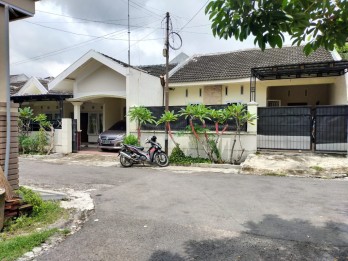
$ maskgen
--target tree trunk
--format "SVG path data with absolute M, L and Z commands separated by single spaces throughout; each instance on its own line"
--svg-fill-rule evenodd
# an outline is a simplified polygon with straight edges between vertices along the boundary
M 49 136 L 50 134 L 50 147 L 48 151 L 47 150 L 47 155 L 48 155 L 53 151 L 54 145 L 54 134 L 55 128 L 54 130 L 53 126 L 50 126 L 50 130 L 51 129 Z
M 179 145 L 174 139 L 171 129 L 170 124 L 171 123 L 167 122 L 168 131 L 169 135 L 176 147 L 180 146 Z
M 5 190 L 5 199 L 8 200 L 13 198 L 13 192 L 11 187 L 9 183 L 5 177 L 4 173 L 1 167 L 0 168 L 0 187 L 4 188 Z

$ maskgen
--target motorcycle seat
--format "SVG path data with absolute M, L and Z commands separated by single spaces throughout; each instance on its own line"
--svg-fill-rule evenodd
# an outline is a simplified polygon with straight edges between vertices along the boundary
M 140 150 L 144 150 L 144 147 L 140 146 L 133 146 L 136 148 Z

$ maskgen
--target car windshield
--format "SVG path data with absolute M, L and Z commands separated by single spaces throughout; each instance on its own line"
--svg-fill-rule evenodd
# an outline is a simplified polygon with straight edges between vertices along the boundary
M 126 129 L 126 122 L 124 121 L 120 121 L 116 123 L 111 127 L 110 126 L 109 130 L 114 130 L 125 131 Z

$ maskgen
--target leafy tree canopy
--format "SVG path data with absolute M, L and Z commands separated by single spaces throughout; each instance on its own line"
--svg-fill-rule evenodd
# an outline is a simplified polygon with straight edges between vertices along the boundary
M 344 46 L 348 35 L 348 0 L 214 0 L 209 2 L 205 11 L 212 23 L 212 30 L 214 35 L 226 39 L 233 37 L 237 40 L 242 41 L 252 34 L 254 41 L 263 51 L 268 43 L 272 48 L 277 47 L 281 48 L 285 39 L 284 34 L 290 34 L 292 41 L 292 45 L 300 45 L 305 42 L 304 52 L 307 55 L 321 47 L 323 47 L 328 50 L 333 50 L 336 46 L 340 47 Z

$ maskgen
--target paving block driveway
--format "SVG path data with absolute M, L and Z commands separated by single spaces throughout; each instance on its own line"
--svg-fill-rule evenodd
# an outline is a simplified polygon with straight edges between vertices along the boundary
M 90 190 L 95 203 L 95 211 L 81 230 L 69 237 L 59 245 L 40 256 L 37 260 L 150 260 L 177 261 L 192 260 L 348 260 L 348 180 L 330 180 L 261 176 L 173 170 L 145 167 L 139 167 L 127 169 L 116 167 L 93 167 L 48 163 L 26 159 L 20 159 L 20 181 L 22 185 L 33 185 L 38 187 L 55 188 L 69 187 L 78 190 Z

